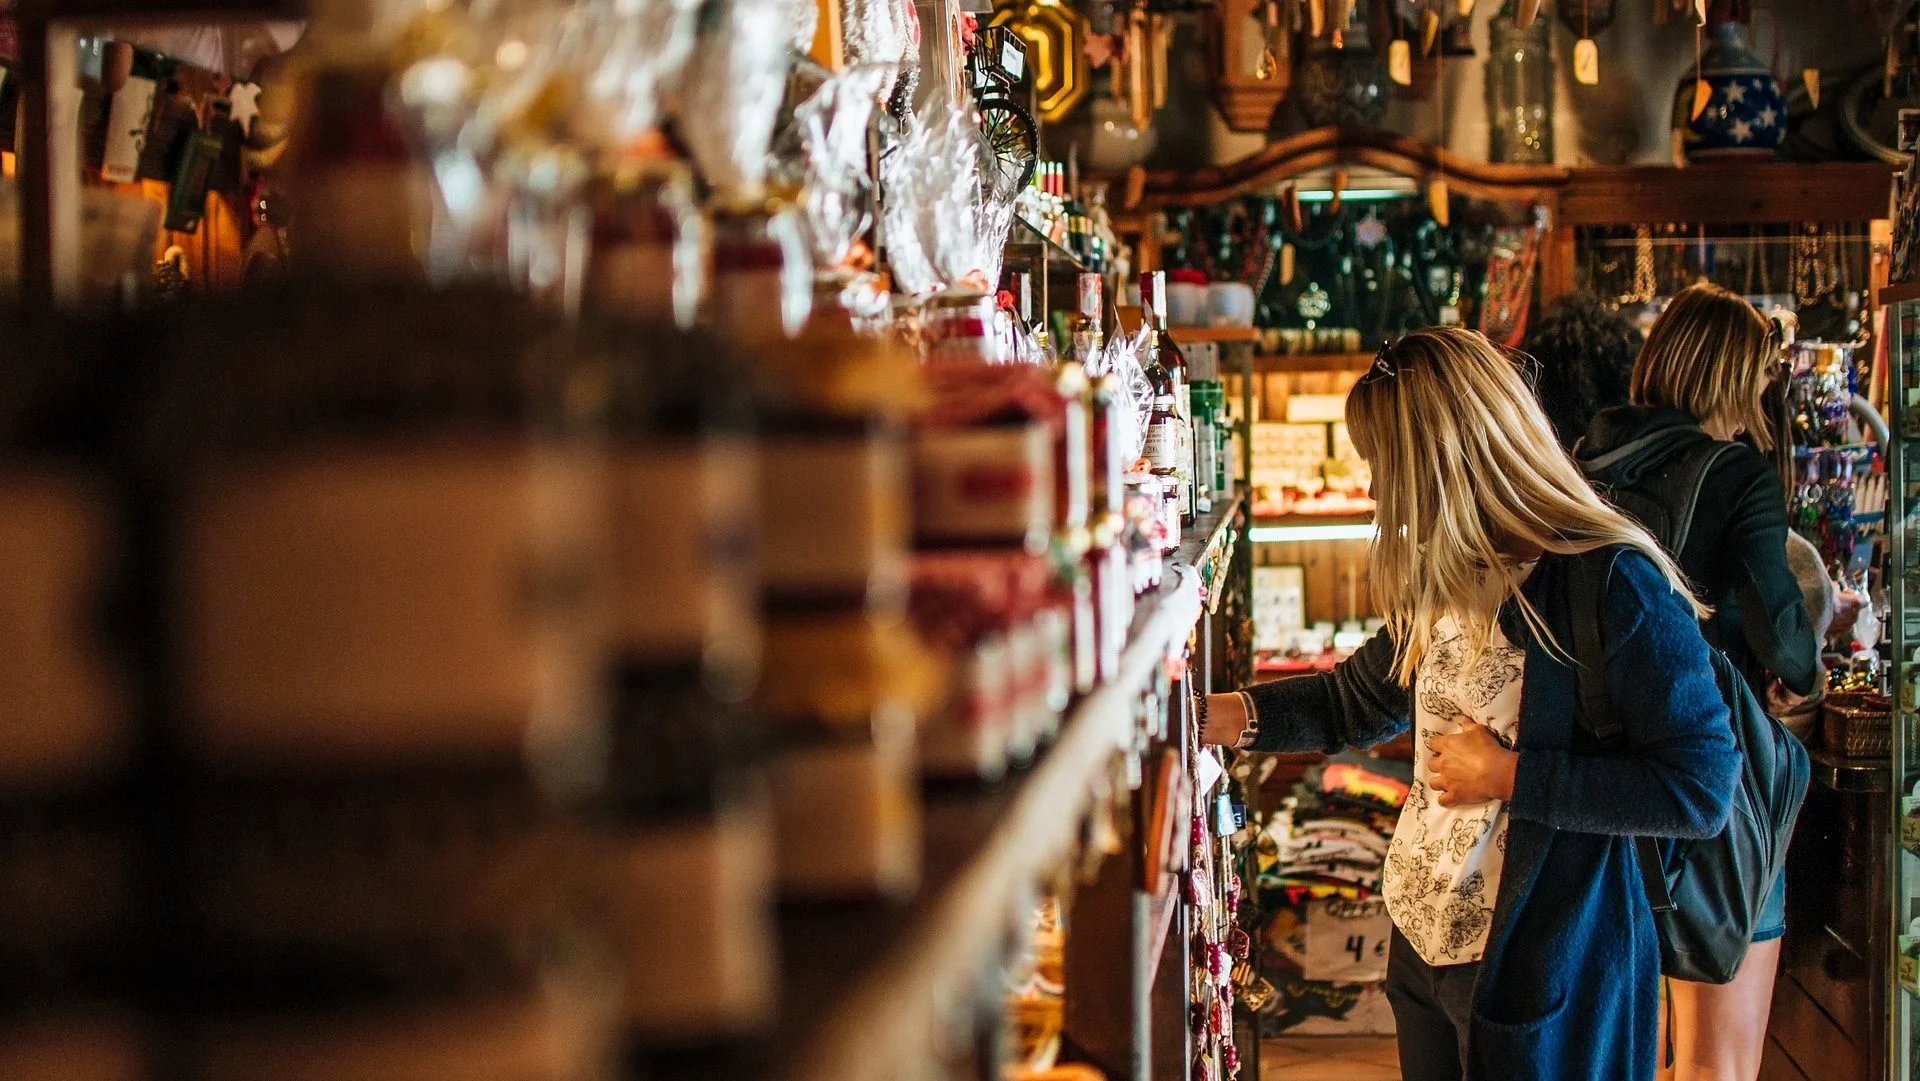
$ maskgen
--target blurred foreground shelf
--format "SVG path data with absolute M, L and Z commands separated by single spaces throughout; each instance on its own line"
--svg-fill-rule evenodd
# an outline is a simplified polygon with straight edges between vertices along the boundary
M 1160 590 L 1141 598 L 1119 675 L 1070 707 L 1057 739 L 1031 766 L 991 788 L 964 790 L 936 787 L 927 793 L 925 879 L 911 901 L 786 905 L 780 927 L 784 984 L 774 1077 L 784 1081 L 878 1081 L 899 1076 L 908 1065 L 923 1061 L 993 993 L 1016 927 L 1029 918 L 1039 884 L 1058 871 L 1077 846 L 1092 797 L 1130 736 L 1139 692 L 1172 652 L 1180 651 L 1202 614 L 1202 572 L 1228 562 L 1243 503 L 1235 501 L 1197 522 L 1173 557 Z

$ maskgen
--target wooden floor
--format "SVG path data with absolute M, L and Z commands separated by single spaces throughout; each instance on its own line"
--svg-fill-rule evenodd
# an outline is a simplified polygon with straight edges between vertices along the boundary
M 1293 1037 L 1266 1040 L 1261 1050 L 1261 1081 L 1401 1081 L 1396 1048 L 1393 1038 Z

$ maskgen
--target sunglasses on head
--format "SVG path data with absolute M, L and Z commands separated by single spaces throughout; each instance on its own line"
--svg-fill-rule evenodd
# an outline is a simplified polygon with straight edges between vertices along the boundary
M 1369 368 L 1359 381 L 1362 385 L 1383 379 L 1394 378 L 1399 374 L 1399 365 L 1393 355 L 1395 343 L 1391 340 L 1383 340 Z

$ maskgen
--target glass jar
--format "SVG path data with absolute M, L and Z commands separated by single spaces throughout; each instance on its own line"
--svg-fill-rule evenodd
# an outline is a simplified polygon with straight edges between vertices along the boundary
M 1497 163 L 1546 164 L 1553 163 L 1554 64 L 1552 54 L 1552 19 L 1537 19 L 1524 30 L 1515 27 L 1510 3 L 1490 23 L 1491 45 L 1485 76 L 1489 121 L 1489 160 Z

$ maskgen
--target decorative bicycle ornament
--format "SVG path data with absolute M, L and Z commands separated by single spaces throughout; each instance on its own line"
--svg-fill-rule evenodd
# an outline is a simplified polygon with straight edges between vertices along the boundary
M 1031 113 L 1014 98 L 1014 91 L 1022 85 L 1027 73 L 1026 42 L 1006 26 L 992 26 L 976 31 L 968 52 L 969 82 L 982 132 L 991 154 L 983 164 L 983 178 L 994 194 L 1008 199 L 1030 184 L 1039 158 L 1038 127 Z

